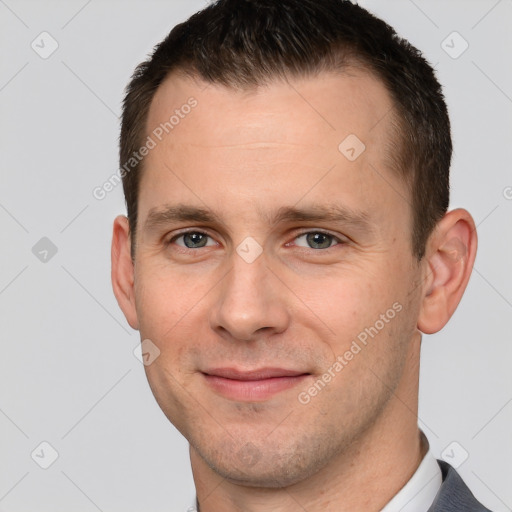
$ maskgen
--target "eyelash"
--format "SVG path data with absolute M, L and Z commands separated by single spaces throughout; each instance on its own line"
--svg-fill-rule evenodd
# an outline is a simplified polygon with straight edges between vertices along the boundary
M 320 234 L 325 235 L 331 238 L 333 242 L 337 242 L 325 249 L 316 249 L 309 247 L 310 248 L 298 246 L 302 249 L 307 249 L 312 250 L 316 252 L 323 251 L 327 251 L 337 245 L 341 245 L 346 243 L 338 237 L 333 234 L 326 231 L 319 229 L 315 230 L 309 230 L 299 233 L 295 236 L 293 240 L 294 240 L 305 235 L 312 234 Z
M 309 230 L 301 232 L 295 235 L 294 240 L 305 235 L 312 234 L 322 234 L 332 238 L 336 243 L 327 248 L 323 249 L 315 249 L 310 247 L 308 248 L 299 246 L 300 249 L 304 249 L 313 251 L 317 252 L 321 251 L 325 252 L 337 245 L 342 245 L 347 243 L 343 240 L 332 234 L 326 231 L 317 229 L 318 230 Z M 173 236 L 172 238 L 168 240 L 167 245 L 170 245 L 178 239 L 188 234 L 194 233 L 204 235 L 212 239 L 214 238 L 206 232 L 198 230 L 187 230 Z M 177 246 L 184 252 L 193 251 L 205 248 L 206 247 L 190 248 L 181 246 Z

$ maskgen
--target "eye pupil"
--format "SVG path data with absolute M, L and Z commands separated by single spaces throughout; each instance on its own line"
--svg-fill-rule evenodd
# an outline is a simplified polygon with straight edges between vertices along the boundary
M 205 234 L 197 232 L 191 232 L 183 235 L 183 240 L 185 245 L 189 248 L 193 248 L 204 247 L 207 241 L 207 237 Z
M 316 232 L 318 233 L 311 233 L 307 234 L 306 239 L 308 244 L 313 248 L 317 249 L 326 248 L 330 247 L 331 241 L 331 236 L 326 234 Z

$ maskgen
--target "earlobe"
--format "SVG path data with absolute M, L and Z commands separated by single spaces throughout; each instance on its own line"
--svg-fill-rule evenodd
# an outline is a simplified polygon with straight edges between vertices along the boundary
M 124 216 L 119 216 L 114 219 L 111 253 L 111 275 L 113 290 L 118 303 L 126 318 L 130 326 L 134 329 L 139 328 L 135 304 L 134 283 L 134 267 L 130 250 L 130 231 L 128 219 Z
M 432 334 L 443 328 L 453 314 L 459 303 L 465 290 L 470 277 L 476 255 L 477 243 L 476 227 L 470 214 L 465 209 L 456 209 L 446 214 L 438 224 L 427 245 L 426 257 L 427 263 L 424 292 L 418 323 L 418 329 L 426 334 Z

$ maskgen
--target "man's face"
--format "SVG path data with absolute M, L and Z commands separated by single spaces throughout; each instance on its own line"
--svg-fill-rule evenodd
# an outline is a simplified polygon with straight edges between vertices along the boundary
M 383 86 L 371 76 L 354 71 L 346 75 L 323 74 L 311 79 L 273 84 L 248 93 L 176 77 L 169 77 L 156 93 L 147 122 L 148 135 L 192 97 L 198 101 L 168 132 L 147 155 L 140 187 L 134 277 L 137 322 L 143 339 L 149 339 L 161 353 L 145 370 L 152 390 L 164 413 L 190 442 L 194 457 L 233 481 L 265 486 L 288 485 L 304 479 L 350 449 L 361 435 L 379 423 L 396 388 L 405 384 L 419 308 L 422 271 L 411 252 L 411 210 L 407 188 L 384 164 L 389 141 L 391 101 Z

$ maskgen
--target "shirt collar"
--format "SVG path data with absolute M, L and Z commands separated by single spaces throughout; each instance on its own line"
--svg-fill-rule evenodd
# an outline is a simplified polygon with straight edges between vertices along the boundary
M 429 447 L 427 452 L 416 471 L 410 479 L 405 485 L 391 500 L 380 512 L 427 512 L 431 506 L 442 484 L 442 474 L 441 469 L 437 461 Z

